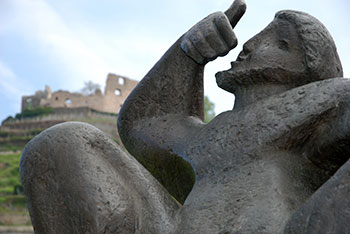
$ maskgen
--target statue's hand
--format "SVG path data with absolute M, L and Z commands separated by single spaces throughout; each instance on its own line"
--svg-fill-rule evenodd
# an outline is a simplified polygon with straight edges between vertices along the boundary
M 235 0 L 228 10 L 224 12 L 216 12 L 208 16 L 199 22 L 194 26 L 185 34 L 181 43 L 181 48 L 187 55 L 200 64 L 204 64 L 215 59 L 219 56 L 225 56 L 229 51 L 237 46 L 237 39 L 232 29 L 233 29 L 245 12 L 246 6 L 244 0 Z

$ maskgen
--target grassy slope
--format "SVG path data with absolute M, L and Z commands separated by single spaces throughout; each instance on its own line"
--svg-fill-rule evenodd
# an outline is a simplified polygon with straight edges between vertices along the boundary
M 28 212 L 26 207 L 26 203 L 24 195 L 20 194 L 15 195 L 15 188 L 21 188 L 19 173 L 19 167 L 20 153 L 13 154 L 8 154 L 0 155 L 0 219 L 0 225 L 30 225 L 30 221 Z
M 19 186 L 21 185 L 19 175 L 19 166 L 20 154 L 6 154 L 0 156 L 0 183 L 1 185 L 0 190 L 0 194 L 1 196 L 6 195 L 13 195 L 14 193 L 14 188 L 16 185 Z
M 21 153 L 26 143 L 44 129 L 32 129 L 30 130 L 23 130 L 21 134 L 19 135 L 15 133 L 0 130 L 0 226 L 16 225 L 31 225 L 29 214 L 26 205 L 25 195 L 21 194 L 15 194 L 15 188 L 21 188 L 21 185 L 19 173 L 19 164 Z M 77 119 L 77 121 L 87 122 L 94 125 L 95 123 L 110 125 L 115 125 L 115 120 L 111 120 L 110 118 L 103 118 L 95 117 L 93 118 L 89 118 Z M 120 143 L 120 138 L 113 139 L 118 143 Z

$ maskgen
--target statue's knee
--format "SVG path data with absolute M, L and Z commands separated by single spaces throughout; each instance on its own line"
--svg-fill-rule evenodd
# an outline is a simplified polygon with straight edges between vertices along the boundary
M 88 124 L 76 122 L 69 122 L 67 123 L 59 124 L 47 129 L 30 141 L 26 146 L 21 157 L 20 168 L 22 183 L 27 184 L 29 180 L 35 177 L 40 177 L 50 172 L 55 172 L 55 174 L 60 171 L 69 169 L 74 164 L 80 162 L 79 158 L 84 156 L 85 147 L 83 146 L 88 142 L 93 142 L 97 135 L 104 135 L 99 130 Z
M 65 123 L 53 127 L 45 131 L 32 140 L 26 147 L 23 153 L 21 161 L 21 175 L 34 227 L 41 233 L 65 233 L 60 231 L 62 226 L 67 230 L 79 229 L 79 233 L 100 233 L 96 230 L 102 230 L 111 233 L 134 233 L 137 226 L 143 230 L 149 230 L 142 233 L 159 233 L 153 225 L 154 220 L 163 218 L 168 219 L 162 208 L 170 206 L 177 208 L 179 207 L 155 180 L 132 156 L 128 154 L 118 145 L 99 130 L 90 125 L 81 123 Z M 153 223 L 149 227 L 140 223 Z M 90 225 L 79 225 L 87 222 Z M 46 215 L 50 213 L 50 220 Z M 49 223 L 53 219 L 55 223 Z M 151 208 L 155 211 L 150 213 Z
M 114 217 L 113 221 L 119 220 L 125 216 L 125 210 L 132 215 L 133 206 L 126 189 L 115 180 L 117 172 L 115 167 L 108 161 L 112 156 L 121 157 L 121 149 L 101 131 L 90 125 L 82 123 L 72 122 L 57 125 L 44 131 L 27 144 L 22 155 L 20 169 L 22 182 L 28 201 L 28 205 L 34 226 L 39 233 L 58 233 L 63 224 L 65 229 L 78 228 L 80 233 L 87 233 L 86 230 L 96 230 L 109 223 L 104 220 L 108 217 Z M 113 208 L 118 206 L 129 207 L 121 211 Z M 89 225 L 76 225 L 79 223 L 89 223 Z M 50 220 L 54 220 L 55 224 L 49 223 Z M 50 219 L 46 217 L 50 214 Z

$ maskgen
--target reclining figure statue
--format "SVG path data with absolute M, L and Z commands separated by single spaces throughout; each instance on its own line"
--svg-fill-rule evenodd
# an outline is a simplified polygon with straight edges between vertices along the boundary
M 26 146 L 21 159 L 20 170 L 35 233 L 149 233 L 153 234 L 168 233 L 209 233 L 270 233 L 350 233 L 350 157 L 350 80 L 342 78 L 342 68 L 333 40 L 324 26 L 315 18 L 302 12 L 288 10 L 278 12 L 273 20 L 266 28 L 244 44 L 243 49 L 229 70 L 217 73 L 216 80 L 219 87 L 233 93 L 236 99 L 234 109 L 220 114 L 207 124 L 203 123 L 203 71 L 206 64 L 220 56 L 224 56 L 238 44 L 232 30 L 245 12 L 245 4 L 240 0 L 236 0 L 226 12 L 216 12 L 203 19 L 176 41 L 133 91 L 123 106 L 118 118 L 119 134 L 128 153 L 97 129 L 87 124 L 75 122 L 60 124 L 46 130 L 36 137 Z

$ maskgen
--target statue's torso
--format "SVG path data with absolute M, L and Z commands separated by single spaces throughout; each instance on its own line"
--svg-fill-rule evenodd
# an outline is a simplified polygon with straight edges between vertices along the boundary
M 325 121 L 331 121 L 334 116 L 328 116 L 329 109 L 335 108 L 342 99 L 346 100 L 344 93 L 350 89 L 350 82 L 343 79 L 320 82 L 301 87 L 260 101 L 239 111 L 225 112 L 220 115 L 194 135 L 191 135 L 191 139 L 184 152 L 194 163 L 197 176 L 196 182 L 180 213 L 184 230 L 191 230 L 203 233 L 262 233 L 280 233 L 290 217 L 298 208 L 328 177 L 326 173 L 311 162 L 303 152 L 303 148 L 316 133 L 315 120 L 319 121 L 319 115 Z

